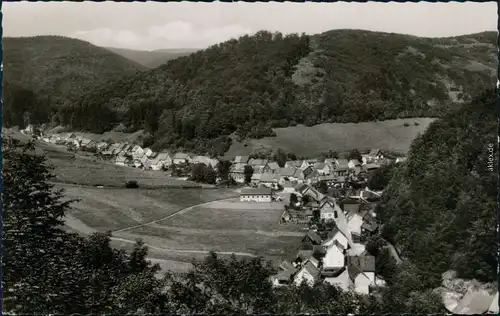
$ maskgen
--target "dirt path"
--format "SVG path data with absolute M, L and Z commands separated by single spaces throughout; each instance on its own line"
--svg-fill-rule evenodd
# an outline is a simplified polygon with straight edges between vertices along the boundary
M 200 204 L 195 205 L 184 208 L 180 210 L 162 218 L 152 221 L 144 223 L 137 225 L 131 226 L 116 230 L 112 231 L 113 233 L 116 232 L 120 232 L 136 228 L 147 226 L 151 224 L 157 223 L 164 220 L 168 219 L 177 215 L 181 215 L 186 213 L 197 207 L 208 205 L 214 202 L 234 199 L 234 197 L 230 197 L 232 198 L 226 198 L 214 200 Z
M 98 232 L 97 230 L 88 226 L 84 223 L 78 219 L 69 214 L 65 218 L 66 225 L 75 230 L 81 233 L 89 235 Z M 210 252 L 207 250 L 193 250 L 177 249 L 163 248 L 144 243 L 149 248 L 154 249 L 161 252 L 166 252 L 170 253 L 174 252 L 181 253 L 190 253 L 207 254 Z M 226 255 L 230 255 L 234 253 L 236 256 L 256 257 L 256 255 L 249 253 L 245 252 L 223 251 L 217 251 L 218 254 Z M 111 240 L 126 243 L 135 244 L 136 240 L 129 239 L 117 237 L 111 237 Z

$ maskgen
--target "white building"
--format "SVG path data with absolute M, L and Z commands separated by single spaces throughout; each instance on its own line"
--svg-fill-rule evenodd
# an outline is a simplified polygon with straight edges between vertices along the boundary
M 241 190 L 240 199 L 240 201 L 245 202 L 251 202 L 249 201 L 258 202 L 271 202 L 273 194 L 272 189 L 266 188 L 245 188 Z
M 320 272 L 319 268 L 315 265 L 313 261 L 309 260 L 307 260 L 300 270 L 297 273 L 294 278 L 294 283 L 298 286 L 303 282 L 310 286 L 313 286 L 316 281 L 317 280 L 318 280 L 320 276 Z

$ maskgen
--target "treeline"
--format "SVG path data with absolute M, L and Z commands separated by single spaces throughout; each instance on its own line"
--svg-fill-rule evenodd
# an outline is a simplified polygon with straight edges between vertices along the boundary
M 131 314 L 155 313 L 170 314 L 244 314 L 355 313 L 405 312 L 422 313 L 440 312 L 442 307 L 436 297 L 428 293 L 419 293 L 418 276 L 395 273 L 394 281 L 378 296 L 364 296 L 344 291 L 326 284 L 317 284 L 311 288 L 305 285 L 299 287 L 273 288 L 269 278 L 275 271 L 270 264 L 259 258 L 247 260 L 238 260 L 234 257 L 223 259 L 212 253 L 203 261 L 193 262 L 193 267 L 189 272 L 178 274 L 169 272 L 159 276 L 159 267 L 147 261 L 147 248 L 139 240 L 130 254 L 111 247 L 110 234 L 99 233 L 84 237 L 62 230 L 64 216 L 72 202 L 64 199 L 62 191 L 55 190 L 48 182 L 52 177 L 44 157 L 33 154 L 33 144 L 24 144 L 11 139 L 3 139 L 3 218 L 4 222 L 3 237 L 4 252 L 8 254 L 3 261 L 3 311 L 18 314 L 35 314 L 108 313 Z
M 488 91 L 476 100 L 430 125 L 427 131 L 413 142 L 408 159 L 402 166 L 394 169 L 389 184 L 382 197 L 382 201 L 378 208 L 377 217 L 384 225 L 383 236 L 395 244 L 420 272 L 422 282 L 434 286 L 439 286 L 442 273 L 448 270 L 456 270 L 459 277 L 487 282 L 496 280 L 498 242 L 496 230 L 497 222 L 496 214 L 498 173 L 496 169 L 498 163 L 497 150 L 497 91 Z M 381 174 L 380 185 L 386 181 Z
M 202 152 L 213 151 L 215 146 L 205 146 L 205 142 L 235 133 L 239 139 L 275 136 L 272 128 L 292 126 L 299 124 L 311 125 L 327 122 L 357 122 L 422 116 L 433 117 L 442 116 L 459 103 L 467 101 L 481 91 L 482 87 L 494 84 L 497 60 L 490 57 L 496 53 L 496 36 L 493 32 L 454 38 L 431 39 L 402 35 L 354 30 L 336 30 L 313 36 L 293 34 L 287 35 L 262 31 L 252 36 L 245 36 L 212 46 L 207 49 L 173 60 L 158 68 L 130 75 L 122 74 L 119 81 L 112 80 L 98 88 L 87 89 L 77 101 L 58 103 L 58 113 L 53 115 L 53 121 L 76 129 L 101 133 L 123 123 L 129 131 L 144 129 L 150 133 L 152 142 L 160 146 Z M 471 64 L 483 65 L 480 70 L 473 70 Z M 115 65 L 105 73 L 116 74 Z M 49 79 L 56 74 L 48 73 Z

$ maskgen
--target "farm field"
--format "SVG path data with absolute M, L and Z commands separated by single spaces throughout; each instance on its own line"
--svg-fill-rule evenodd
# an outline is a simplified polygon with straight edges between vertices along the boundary
M 128 239 L 140 237 L 148 244 L 171 249 L 215 251 L 226 253 L 235 252 L 236 254 L 262 256 L 267 260 L 271 260 L 277 262 L 291 253 L 295 253 L 304 234 L 304 231 L 295 226 L 279 226 L 278 222 L 283 210 L 283 203 L 251 203 L 239 202 L 236 198 L 222 201 L 215 201 L 201 207 L 194 207 L 188 212 L 148 225 L 116 233 L 114 236 Z M 194 255 L 191 253 L 173 252 L 165 255 L 167 259 L 189 262 Z
M 106 188 L 102 189 L 59 184 L 55 187 L 65 189 L 64 195 L 68 199 L 79 199 L 80 201 L 73 203 L 69 214 L 97 231 L 116 230 L 160 219 L 176 212 L 186 207 L 210 201 L 237 196 L 237 192 L 232 189 L 182 189 L 178 188 L 162 189 L 122 189 Z
M 170 189 L 146 190 L 102 189 L 64 185 L 67 198 L 80 198 L 81 202 L 75 202 L 66 219 L 68 230 L 88 234 L 98 231 L 114 230 L 112 242 L 114 246 L 130 251 L 135 240 L 142 239 L 149 247 L 148 257 L 158 262 L 162 267 L 175 270 L 184 270 L 188 268 L 192 259 L 203 259 L 211 249 L 218 252 L 223 256 L 228 256 L 234 253 L 238 257 L 262 256 L 266 260 L 272 260 L 275 264 L 296 251 L 305 232 L 297 227 L 277 226 L 283 207 L 283 203 L 243 203 L 238 201 L 235 190 L 225 189 Z M 173 217 L 153 223 L 149 223 L 170 215 Z M 142 222 L 147 224 L 133 228 Z M 126 230 L 116 231 L 128 227 Z
M 101 185 L 107 187 L 123 187 L 126 181 L 135 180 L 141 186 L 150 188 L 171 186 L 175 187 L 186 186 L 192 186 L 199 187 L 200 184 L 189 181 L 179 180 L 168 176 L 165 172 L 157 171 L 147 171 L 140 169 L 115 165 L 111 162 L 99 160 L 93 157 L 84 154 L 68 152 L 63 146 L 48 144 L 37 141 L 36 145 L 38 152 L 45 154 L 49 162 L 54 168 L 55 182 L 93 186 Z M 208 188 L 209 185 L 202 185 Z
M 324 123 L 309 127 L 302 125 L 291 127 L 273 129 L 278 136 L 249 140 L 242 143 L 235 141 L 225 155 L 227 157 L 233 157 L 239 155 L 248 155 L 256 150 L 268 148 L 281 148 L 300 156 L 316 156 L 323 152 L 331 150 L 342 152 L 357 148 L 362 151 L 373 148 L 402 153 L 408 152 L 411 143 L 418 134 L 425 131 L 434 118 L 411 118 L 373 122 L 351 123 Z M 403 126 L 406 122 L 410 126 Z M 414 125 L 415 121 L 420 125 Z

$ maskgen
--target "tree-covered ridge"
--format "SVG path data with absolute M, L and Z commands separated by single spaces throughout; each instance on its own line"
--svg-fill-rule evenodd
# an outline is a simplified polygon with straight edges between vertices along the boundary
M 159 68 L 128 77 L 86 96 L 76 105 L 67 109 L 63 122 L 76 128 L 97 131 L 109 129 L 119 122 L 124 122 L 131 129 L 147 128 L 151 131 L 156 142 L 162 146 L 196 148 L 205 140 L 235 132 L 239 136 L 259 137 L 271 135 L 271 127 L 287 126 L 302 123 L 309 125 L 324 122 L 354 122 L 418 116 L 440 116 L 458 103 L 463 103 L 479 93 L 482 87 L 494 84 L 497 62 L 495 58 L 496 35 L 492 32 L 453 38 L 431 39 L 404 35 L 352 30 L 338 30 L 312 36 L 302 35 L 286 35 L 262 31 L 253 36 L 245 36 L 225 42 L 187 56 L 172 60 Z
M 34 36 L 36 37 L 3 38 L 4 60 L 4 81 L 13 84 L 18 84 L 27 89 L 31 90 L 41 98 L 48 100 L 52 107 L 72 103 L 77 98 L 88 93 L 106 82 L 120 78 L 125 75 L 146 69 L 145 67 L 107 50 L 84 41 L 60 36 Z
M 384 226 L 383 234 L 401 248 L 403 256 L 407 257 L 422 271 L 424 280 L 435 286 L 439 283 L 440 274 L 450 269 L 458 271 L 459 277 L 468 278 L 476 278 L 482 281 L 496 280 L 497 254 L 498 244 L 495 230 L 497 223 L 496 215 L 497 183 L 497 147 L 496 92 L 490 91 L 473 102 L 431 124 L 426 133 L 417 138 L 412 145 L 407 162 L 395 171 L 393 178 L 383 196 L 377 214 Z

